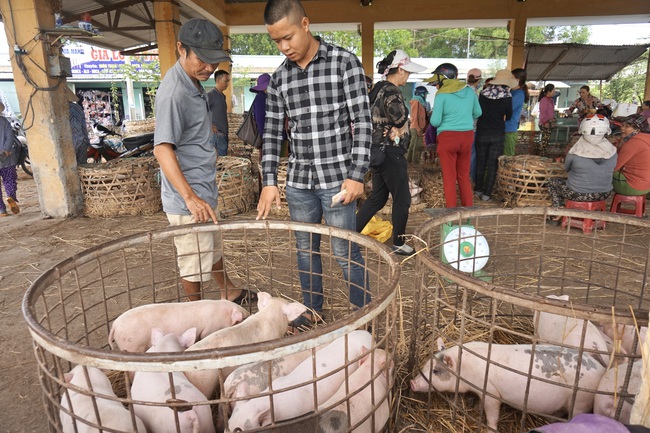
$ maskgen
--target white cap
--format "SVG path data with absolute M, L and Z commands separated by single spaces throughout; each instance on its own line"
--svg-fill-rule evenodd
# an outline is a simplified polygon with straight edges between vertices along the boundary
M 385 70 L 388 70 L 399 67 L 408 72 L 414 73 L 426 71 L 426 67 L 413 62 L 412 62 L 410 58 L 403 50 L 397 49 L 392 64 Z

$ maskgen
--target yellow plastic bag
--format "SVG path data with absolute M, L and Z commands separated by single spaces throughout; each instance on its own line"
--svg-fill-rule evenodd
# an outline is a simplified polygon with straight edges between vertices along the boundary
M 380 217 L 374 216 L 372 218 L 360 233 L 371 237 L 382 243 L 389 239 L 392 235 L 392 226 L 391 222 L 382 220 Z

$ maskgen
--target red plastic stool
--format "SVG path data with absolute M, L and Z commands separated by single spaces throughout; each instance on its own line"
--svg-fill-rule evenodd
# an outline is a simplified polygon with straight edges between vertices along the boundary
M 645 214 L 646 204 L 646 195 L 630 196 L 615 193 L 614 198 L 613 196 L 612 204 L 610 208 L 610 212 L 614 213 L 627 214 L 633 215 L 637 217 L 641 217 Z M 635 207 L 632 209 L 623 207 L 624 204 L 629 204 Z
M 568 217 L 564 216 L 562 219 L 562 228 L 565 228 L 568 224 L 572 227 L 581 228 L 584 233 L 590 233 L 594 229 L 605 229 L 605 221 L 594 220 L 589 218 L 584 218 Z M 577 209 L 595 211 L 600 211 L 604 212 L 606 209 L 606 201 L 581 202 L 566 200 L 565 207 L 568 209 Z

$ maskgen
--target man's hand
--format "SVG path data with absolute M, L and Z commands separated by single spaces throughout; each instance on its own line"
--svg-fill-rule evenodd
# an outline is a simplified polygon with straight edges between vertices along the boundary
M 258 212 L 256 220 L 262 219 L 266 219 L 271 209 L 272 204 L 275 202 L 276 206 L 279 208 L 281 204 L 279 190 L 277 186 L 273 185 L 263 187 L 257 207 Z
M 205 201 L 198 197 L 198 196 L 194 194 L 185 200 L 187 206 L 192 215 L 194 222 L 200 223 L 207 222 L 211 219 L 216 225 L 218 221 L 215 213 L 211 206 Z
M 181 169 L 172 145 L 168 143 L 162 143 L 154 147 L 154 154 L 160 165 L 161 170 L 176 190 L 184 200 L 188 209 L 197 223 L 206 222 L 210 219 L 215 223 L 218 223 L 216 215 L 211 206 L 204 200 L 198 197 L 187 181 Z
M 350 179 L 346 179 L 342 185 L 341 190 L 346 189 L 347 193 L 342 203 L 344 206 L 356 200 L 364 194 L 364 183 L 360 182 Z

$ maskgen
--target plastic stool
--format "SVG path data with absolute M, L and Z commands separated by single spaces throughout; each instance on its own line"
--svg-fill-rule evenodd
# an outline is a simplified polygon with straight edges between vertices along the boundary
M 614 213 L 627 214 L 633 215 L 637 217 L 641 217 L 645 214 L 646 204 L 646 195 L 629 196 L 616 193 L 613 198 L 612 204 L 610 208 L 610 212 Z M 625 204 L 629 204 L 635 207 L 632 209 L 621 207 Z
M 581 228 L 584 234 L 589 233 L 594 229 L 605 229 L 605 221 L 596 220 L 594 224 L 594 219 L 586 218 L 566 217 L 565 215 L 562 219 L 562 228 L 565 228 L 568 224 L 572 227 Z M 577 209 L 593 211 L 600 211 L 604 212 L 606 209 L 606 201 L 581 202 L 566 200 L 565 207 L 568 209 Z

